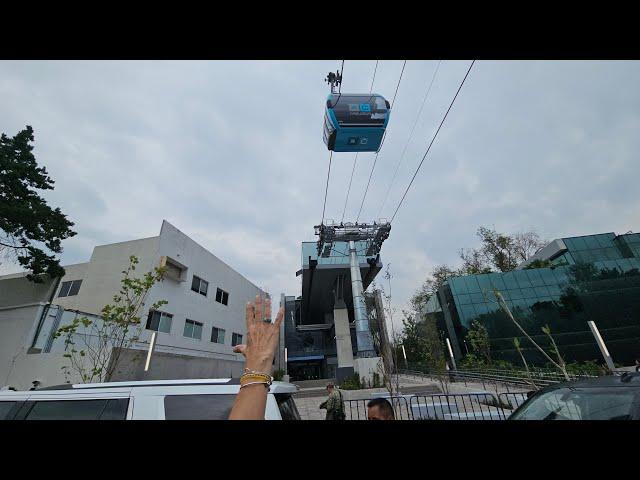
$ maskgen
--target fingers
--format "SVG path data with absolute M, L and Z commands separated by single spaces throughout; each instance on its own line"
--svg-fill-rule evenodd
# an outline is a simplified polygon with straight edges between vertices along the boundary
M 263 318 L 263 301 L 261 296 L 260 295 L 256 295 L 255 304 L 255 310 L 254 321 L 257 322 L 261 322 Z
M 268 321 L 268 323 L 271 323 L 271 298 L 267 297 L 264 303 L 264 315 L 263 319 L 265 322 Z
M 281 307 L 278 312 L 276 318 L 274 325 L 275 323 L 276 328 L 279 328 L 283 321 L 284 317 L 284 307 Z
M 246 314 L 247 332 L 249 329 L 250 325 L 254 322 L 255 310 L 254 306 L 251 302 L 247 302 L 246 307 Z
M 245 355 L 246 347 L 246 345 L 244 344 L 240 344 L 233 347 L 233 352 L 236 353 L 240 353 L 244 355 Z

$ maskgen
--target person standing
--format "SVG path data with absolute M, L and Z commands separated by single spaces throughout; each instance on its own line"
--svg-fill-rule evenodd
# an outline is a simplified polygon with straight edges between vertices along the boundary
M 320 409 L 327 409 L 325 420 L 345 420 L 346 416 L 342 394 L 339 389 L 335 387 L 333 383 L 329 383 L 326 387 L 329 395 L 328 399 L 320 405 Z

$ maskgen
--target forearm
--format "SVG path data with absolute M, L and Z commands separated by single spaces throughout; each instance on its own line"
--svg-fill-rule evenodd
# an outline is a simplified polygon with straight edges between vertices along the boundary
M 229 418 L 231 420 L 243 419 L 250 420 L 264 420 L 265 416 L 266 405 L 268 389 L 263 384 L 247 385 L 240 389 L 233 406 Z

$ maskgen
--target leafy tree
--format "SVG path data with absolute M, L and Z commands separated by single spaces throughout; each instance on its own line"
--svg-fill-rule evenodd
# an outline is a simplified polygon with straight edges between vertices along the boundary
M 460 250 L 460 256 L 463 262 L 463 270 L 465 274 L 488 273 L 494 269 L 500 272 L 506 272 L 514 270 L 521 262 L 525 261 L 546 244 L 535 231 L 522 232 L 512 235 L 502 234 L 493 229 L 482 226 L 477 229 L 477 235 L 481 241 L 480 249 Z
M 90 319 L 86 317 L 75 318 L 71 324 L 59 328 L 55 334 L 55 339 L 64 335 L 66 353 L 63 356 L 69 359 L 70 364 L 62 367 L 66 376 L 73 372 L 79 375 L 83 383 L 100 382 L 109 381 L 118 366 L 121 353 L 138 341 L 141 330 L 141 321 L 139 313 L 152 286 L 164 278 L 165 268 L 155 268 L 152 272 L 148 272 L 141 278 L 134 278 L 133 274 L 139 261 L 137 257 L 131 256 L 128 268 L 124 271 L 119 293 L 113 296 L 113 303 L 103 307 L 100 319 Z M 163 299 L 151 305 L 149 310 L 155 310 L 168 302 Z
M 473 320 L 470 328 L 466 336 L 474 351 L 485 361 L 487 365 L 491 365 L 491 357 L 489 336 L 486 328 L 478 320 Z
M 42 283 L 46 274 L 52 277 L 60 277 L 64 275 L 64 271 L 55 255 L 62 252 L 61 241 L 77 234 L 69 228 L 74 225 L 58 208 L 52 209 L 36 190 L 53 190 L 54 181 L 49 177 L 45 167 L 39 167 L 32 152 L 34 137 L 32 127 L 28 126 L 10 139 L 3 133 L 0 137 L 0 252 L 6 258 L 16 259 L 20 265 L 30 271 L 27 278 L 36 283 Z M 46 250 L 55 254 L 48 254 Z
M 543 260 L 537 259 L 525 266 L 524 269 L 548 268 L 553 266 L 552 262 L 548 260 Z

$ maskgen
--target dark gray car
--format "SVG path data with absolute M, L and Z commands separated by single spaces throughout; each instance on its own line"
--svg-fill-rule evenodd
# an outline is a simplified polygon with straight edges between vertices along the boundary
M 614 375 L 557 384 L 549 386 L 530 396 L 507 420 L 640 420 L 640 373 L 632 373 L 626 372 L 620 376 Z

